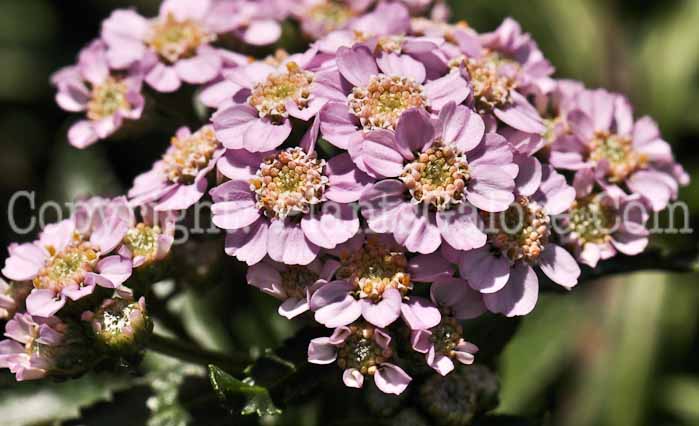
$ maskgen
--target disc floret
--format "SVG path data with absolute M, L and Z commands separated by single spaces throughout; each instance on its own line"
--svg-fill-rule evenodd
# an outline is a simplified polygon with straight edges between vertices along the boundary
M 247 102 L 258 111 L 260 117 L 268 117 L 273 121 L 280 121 L 290 116 L 287 107 L 288 103 L 293 102 L 300 111 L 308 107 L 311 97 L 311 85 L 314 80 L 314 74 L 301 68 L 296 62 L 291 61 L 286 64 L 286 72 L 272 73 L 262 82 L 256 84 Z
M 262 163 L 256 175 L 251 181 L 251 189 L 256 195 L 257 205 L 268 217 L 281 219 L 291 216 L 308 213 L 313 206 L 321 203 L 324 199 L 324 194 L 328 184 L 328 177 L 323 174 L 326 163 L 324 160 L 318 159 L 315 153 L 308 154 L 300 148 L 289 148 L 269 158 Z
M 129 111 L 132 107 L 127 97 L 129 89 L 127 84 L 123 80 L 113 76 L 109 76 L 100 84 L 93 86 L 90 95 L 90 99 L 87 104 L 87 118 L 93 121 L 97 121 L 111 116 L 120 111 Z
M 406 165 L 400 178 L 409 190 L 414 202 L 430 204 L 438 210 L 445 210 L 452 206 L 463 203 L 464 199 L 464 189 L 470 178 L 469 166 L 465 156 L 457 151 L 454 147 L 437 145 L 430 148 L 419 155 L 417 159 Z
M 492 246 L 503 255 L 507 256 L 511 262 L 523 261 L 531 264 L 536 263 L 550 237 L 550 217 L 538 203 L 524 196 L 518 196 L 513 204 L 504 212 L 487 214 L 485 219 L 488 224 L 489 240 Z
M 33 281 L 34 287 L 40 289 L 49 289 L 59 292 L 64 288 L 69 286 L 82 284 L 87 273 L 94 271 L 100 255 L 99 249 L 90 243 L 83 240 L 79 233 L 74 233 L 72 240 L 63 250 L 57 251 L 55 247 L 51 246 L 45 248 L 51 257 L 41 269 Z
M 178 20 L 173 14 L 169 13 L 165 18 L 155 20 L 152 24 L 150 30 L 150 36 L 146 42 L 162 59 L 170 63 L 175 63 L 179 60 L 189 58 L 194 56 L 200 46 L 211 42 L 215 40 L 216 36 L 205 31 L 200 24 L 191 20 Z
M 363 323 L 349 325 L 350 335 L 338 348 L 338 355 L 337 362 L 339 367 L 344 370 L 351 369 L 356 369 L 363 375 L 373 376 L 377 372 L 379 365 L 390 359 L 393 354 L 390 347 L 381 347 L 377 342 L 375 338 L 375 334 L 377 330 L 373 325 Z
M 165 154 L 163 158 L 165 166 L 165 173 L 169 181 L 173 183 L 190 184 L 195 181 L 200 171 L 208 166 L 220 144 L 216 138 L 214 130 L 211 126 L 206 126 L 194 133 L 182 137 L 174 136 L 171 140 L 171 146 Z
M 469 74 L 477 109 L 483 112 L 489 112 L 496 108 L 501 108 L 507 106 L 511 101 L 511 91 L 517 87 L 517 82 L 515 76 L 502 69 L 504 67 L 510 67 L 516 69 L 520 68 L 517 62 L 509 60 L 494 52 L 488 52 L 479 58 L 466 58 L 459 61 L 460 65 L 462 62 Z
M 596 195 L 589 195 L 585 197 L 577 199 L 571 207 L 569 214 L 569 226 L 570 238 L 578 241 L 583 245 L 587 243 L 598 244 L 603 244 L 609 242 L 611 238 L 612 231 L 616 221 L 616 212 L 613 206 L 608 202 Z
M 380 74 L 371 77 L 369 83 L 366 87 L 355 87 L 348 96 L 350 112 L 357 116 L 365 130 L 384 129 L 394 130 L 402 113 L 411 108 L 428 108 L 428 102 L 423 86 L 412 78 L 401 76 L 391 76 Z
M 350 253 L 343 253 L 340 260 L 342 265 L 336 274 L 337 278 L 346 280 L 354 286 L 358 298 L 368 298 L 375 301 L 380 301 L 385 290 L 389 288 L 396 288 L 404 297 L 412 288 L 410 275 L 407 271 L 407 259 L 403 252 L 392 250 L 380 242 L 377 238 L 369 237 L 361 250 Z
M 609 166 L 607 173 L 608 178 L 612 182 L 621 182 L 634 172 L 646 166 L 648 159 L 645 155 L 639 153 L 634 150 L 632 142 L 630 138 L 607 132 L 597 132 L 590 145 L 590 154 L 589 159 L 595 162 L 606 161 Z

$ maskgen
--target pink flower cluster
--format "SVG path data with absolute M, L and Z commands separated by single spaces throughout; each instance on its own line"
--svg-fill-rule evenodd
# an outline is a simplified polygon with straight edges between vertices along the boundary
M 541 276 L 569 290 L 577 284 L 582 264 L 594 268 L 600 260 L 643 252 L 648 243 L 648 213 L 665 209 L 688 179 L 650 117 L 636 119 L 626 97 L 553 77 L 554 69 L 530 35 L 509 17 L 493 32 L 480 34 L 464 24 L 450 25 L 444 4 L 431 1 L 241 1 L 164 0 L 158 17 L 146 19 L 132 10 L 115 11 L 103 24 L 101 38 L 81 53 L 79 64 L 54 76 L 60 106 L 88 114 L 70 130 L 70 141 L 81 148 L 112 133 L 124 119 L 137 119 L 143 107 L 140 81 L 160 92 L 176 91 L 183 83 L 202 85 L 198 100 L 212 109 L 211 120 L 195 131 L 181 128 L 151 170 L 137 177 L 128 195 L 130 206 L 146 206 L 162 217 L 188 208 L 210 195 L 212 222 L 226 232 L 225 253 L 248 265 L 247 283 L 280 300 L 279 314 L 290 319 L 309 312 L 330 336 L 312 340 L 308 349 L 309 363 L 339 365 L 346 386 L 361 387 L 368 376 L 386 393 L 401 394 L 412 380 L 395 355 L 400 336 L 408 335 L 408 345 L 442 376 L 459 364 L 472 364 L 478 348 L 465 339 L 461 322 L 488 312 L 510 316 L 526 315 L 536 306 Z M 150 251 L 124 243 L 126 234 L 139 227 L 117 215 L 78 231 L 76 218 L 47 228 L 37 242 L 12 246 L 3 274 L 14 282 L 34 282 L 26 302 L 28 314 L 48 318 L 100 286 L 119 290 L 137 265 L 166 255 L 173 235 L 160 226 Z M 281 34 L 280 21 L 291 18 L 312 41 L 305 51 L 252 60 L 217 43 L 230 34 L 252 45 L 273 44 Z M 57 263 L 68 256 L 80 260 L 60 272 L 55 272 Z M 142 223 L 146 233 L 156 228 L 153 223 Z

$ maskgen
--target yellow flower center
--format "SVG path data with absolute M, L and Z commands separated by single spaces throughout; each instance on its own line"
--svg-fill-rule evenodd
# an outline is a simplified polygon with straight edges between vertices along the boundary
M 279 121 L 288 116 L 287 105 L 290 102 L 294 102 L 299 109 L 305 109 L 308 105 L 311 95 L 310 87 L 314 79 L 313 73 L 302 69 L 294 62 L 290 62 L 286 64 L 287 72 L 283 73 L 276 73 L 269 75 L 264 82 L 257 83 L 253 89 L 248 101 L 250 105 L 257 109 L 260 117 L 268 117 L 273 121 Z
M 255 177 L 251 181 L 251 189 L 256 193 L 257 205 L 268 217 L 282 219 L 291 216 L 308 213 L 313 206 L 323 201 L 323 197 L 328 183 L 328 178 L 323 175 L 325 160 L 317 159 L 315 153 L 307 154 L 300 148 L 289 148 L 266 160 L 262 163 Z
M 569 215 L 569 230 L 571 238 L 578 241 L 582 246 L 586 243 L 602 244 L 610 240 L 610 233 L 615 224 L 616 212 L 614 207 L 609 203 L 595 195 L 591 195 L 576 200 L 571 207 Z
M 143 223 L 138 223 L 135 227 L 128 230 L 123 242 L 124 244 L 130 251 L 134 257 L 141 257 L 145 258 L 145 264 L 149 264 L 156 260 L 158 252 L 158 240 L 162 232 L 159 226 L 150 226 Z
M 91 91 L 90 99 L 87 105 L 87 116 L 90 120 L 97 121 L 110 116 L 119 111 L 127 111 L 131 109 L 131 105 L 127 98 L 128 88 L 125 82 L 116 78 L 109 76 L 102 84 L 94 86 Z
M 536 203 L 523 196 L 518 196 L 515 202 L 506 211 L 498 213 L 484 213 L 485 220 L 488 225 L 489 240 L 494 248 L 514 262 L 521 260 L 530 263 L 536 262 L 541 254 L 550 237 L 550 218 L 543 209 Z
M 378 366 L 393 356 L 390 348 L 383 349 L 374 341 L 374 335 L 376 331 L 375 327 L 369 324 L 350 325 L 351 334 L 339 348 L 337 364 L 342 369 L 355 369 L 364 375 L 372 375 L 376 373 Z
M 402 113 L 411 108 L 428 108 L 428 102 L 424 92 L 424 87 L 411 78 L 398 76 L 389 76 L 382 74 L 371 77 L 367 87 L 355 87 L 348 97 L 349 108 L 352 113 L 359 118 L 365 130 L 381 129 L 394 129 Z
M 452 67 L 464 65 L 469 74 L 477 109 L 482 112 L 489 112 L 496 108 L 507 106 L 511 100 L 510 92 L 517 87 L 517 82 L 515 77 L 502 71 L 502 67 L 505 66 L 518 70 L 520 66 L 516 61 L 510 60 L 494 52 L 488 52 L 480 58 L 458 58 L 452 61 Z
M 354 15 L 353 10 L 344 3 L 333 1 L 326 1 L 315 5 L 308 10 L 307 15 L 310 19 L 322 25 L 323 27 L 323 31 L 327 33 L 342 28 Z
M 409 190 L 415 202 L 431 204 L 439 210 L 444 210 L 453 205 L 462 203 L 464 199 L 464 189 L 470 178 L 469 169 L 465 156 L 452 147 L 442 146 L 437 145 L 420 154 L 416 160 L 406 165 L 400 178 Z
M 208 166 L 220 144 L 216 138 L 214 130 L 211 126 L 206 126 L 198 131 L 186 137 L 180 138 L 176 136 L 171 139 L 171 145 L 163 157 L 165 165 L 165 174 L 170 182 L 175 183 L 189 184 L 194 182 L 200 171 Z
M 208 34 L 199 24 L 190 20 L 178 21 L 173 14 L 169 14 L 163 19 L 156 19 L 151 26 L 151 35 L 147 43 L 162 59 L 170 63 L 174 63 L 181 59 L 185 59 L 194 56 L 200 46 L 215 40 L 216 36 L 212 34 Z
M 379 52 L 395 53 L 399 54 L 402 52 L 402 48 L 405 41 L 405 37 L 401 36 L 381 36 L 377 41 L 376 48 L 375 50 Z
M 603 160 L 607 161 L 609 165 L 609 169 L 607 175 L 611 182 L 621 182 L 634 172 L 645 167 L 648 163 L 648 159 L 646 155 L 636 152 L 633 148 L 632 142 L 630 138 L 604 132 L 597 132 L 590 146 L 590 150 L 589 159 L 596 162 Z
M 361 250 L 351 253 L 341 253 L 341 265 L 336 274 L 337 279 L 347 280 L 355 287 L 356 295 L 360 298 L 369 298 L 375 301 L 381 300 L 385 289 L 394 288 L 400 291 L 402 295 L 406 295 L 412 288 L 410 274 L 406 272 L 407 264 L 407 259 L 403 253 L 391 250 L 374 237 L 368 237 Z
M 65 287 L 72 285 L 82 285 L 86 273 L 93 272 L 99 259 L 99 250 L 88 242 L 84 241 L 80 235 L 76 233 L 73 237 L 72 242 L 64 248 L 61 252 L 57 252 L 53 246 L 46 247 L 51 257 L 33 280 L 34 287 L 41 289 L 49 289 L 59 292 Z

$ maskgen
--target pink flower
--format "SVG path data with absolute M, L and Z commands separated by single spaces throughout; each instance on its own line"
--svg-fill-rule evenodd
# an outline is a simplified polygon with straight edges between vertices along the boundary
M 9 247 L 10 258 L 6 259 L 2 273 L 13 281 L 32 281 L 34 286 L 26 301 L 27 312 L 33 316 L 50 317 L 60 310 L 66 303 L 68 299 L 75 301 L 93 293 L 96 285 L 106 288 L 117 289 L 130 277 L 132 268 L 130 261 L 118 255 L 108 255 L 122 242 L 129 225 L 117 215 L 110 212 L 85 234 L 79 232 L 75 219 L 69 219 L 47 226 L 41 234 L 39 240 L 32 243 L 14 244 Z
M 115 10 L 102 25 L 102 38 L 107 46 L 107 58 L 111 66 L 116 69 L 126 68 L 136 63 L 141 63 L 145 72 L 145 81 L 158 92 L 175 92 L 183 83 L 200 84 L 208 82 L 217 77 L 222 65 L 222 59 L 219 51 L 211 46 L 218 34 L 230 30 L 224 24 L 226 19 L 234 19 L 222 5 L 228 2 L 216 2 L 209 0 L 165 0 L 161 5 L 158 17 L 147 19 L 132 10 Z
M 185 210 L 199 201 L 204 195 L 208 187 L 208 175 L 215 167 L 217 161 L 226 151 L 216 137 L 213 127 L 207 125 L 192 134 L 187 127 L 180 128 L 172 139 L 171 144 L 161 159 L 156 162 L 151 170 L 136 177 L 133 187 L 128 191 L 131 205 L 140 205 L 153 204 L 156 211 L 164 211 Z
M 405 390 L 412 379 L 399 367 L 389 362 L 394 354 L 391 348 L 391 336 L 383 329 L 363 324 L 357 324 L 347 327 L 338 327 L 331 336 L 313 339 L 308 347 L 308 359 L 310 363 L 323 365 L 337 362 L 338 366 L 344 370 L 343 379 L 346 386 L 354 388 L 362 388 L 365 376 L 373 376 L 376 385 L 383 393 L 399 395 Z
M 26 282 L 14 282 L 6 283 L 0 276 L 0 320 L 7 320 L 14 316 L 15 313 L 23 307 L 26 298 L 32 287 L 30 283 Z
M 578 174 L 574 184 L 577 193 L 576 199 L 562 221 L 565 232 L 561 236 L 564 245 L 570 249 L 582 263 L 594 268 L 600 260 L 608 259 L 616 255 L 617 251 L 627 255 L 637 255 L 644 251 L 648 244 L 649 232 L 646 228 L 649 207 L 639 194 L 627 195 L 620 191 L 596 191 L 593 172 L 588 170 Z
M 369 228 L 376 232 L 393 234 L 397 241 L 412 252 L 431 253 L 438 249 L 443 240 L 460 250 L 468 250 L 481 247 L 486 243 L 486 236 L 482 231 L 482 223 L 475 207 L 483 210 L 495 212 L 506 210 L 514 199 L 515 180 L 518 168 L 513 162 L 513 154 L 505 139 L 494 133 L 484 134 L 484 124 L 479 115 L 462 106 L 456 106 L 451 101 L 442 109 L 435 126 L 425 111 L 409 110 L 403 114 L 394 133 L 384 130 L 373 131 L 367 134 L 361 142 L 352 142 L 348 149 L 359 168 L 374 176 L 391 178 L 379 181 L 363 194 L 361 199 L 362 213 L 367 220 Z
M 8 368 L 16 377 L 16 381 L 36 380 L 47 376 L 55 366 L 55 352 L 54 348 L 61 345 L 64 339 L 64 331 L 66 327 L 61 321 L 54 317 L 46 319 L 42 318 L 34 318 L 29 314 L 18 313 L 7 324 L 5 330 L 5 336 L 9 338 L 0 342 L 0 368 Z
M 324 262 L 316 259 L 306 266 L 287 265 L 267 259 L 248 268 L 247 279 L 248 284 L 258 288 L 263 292 L 272 296 L 283 302 L 279 307 L 278 313 L 288 319 L 292 319 L 310 309 L 310 298 L 317 289 L 330 279 L 339 265 L 337 261 L 330 260 Z
M 504 212 L 491 214 L 485 218 L 488 243 L 483 247 L 453 255 L 449 247 L 444 247 L 446 257 L 458 261 L 461 274 L 474 289 L 483 293 L 486 307 L 492 312 L 512 316 L 529 314 L 538 300 L 538 279 L 533 268 L 538 266 L 551 280 L 568 289 L 576 285 L 581 271 L 574 257 L 563 248 L 552 242 L 552 221 L 551 216 L 561 214 L 569 208 L 575 199 L 575 190 L 567 184 L 564 178 L 549 166 L 542 167 L 536 160 L 520 163 L 520 175 L 518 179 L 519 193 L 514 203 Z
M 252 153 L 242 150 L 229 150 L 218 164 L 218 171 L 230 180 L 210 191 L 215 203 L 212 207 L 214 225 L 228 231 L 226 242 L 226 252 L 251 265 L 260 261 L 268 254 L 273 260 L 290 265 L 307 265 L 315 259 L 321 247 L 331 249 L 353 237 L 359 229 L 359 220 L 351 203 L 358 200 L 362 192 L 372 180 L 356 168 L 347 154 L 339 155 L 327 162 L 317 158 L 314 152 L 307 153 L 300 148 L 289 148 L 280 152 Z
M 334 31 L 347 28 L 356 18 L 370 6 L 373 0 L 361 0 L 357 1 L 341 0 L 337 1 L 333 0 L 302 0 L 297 4 L 292 6 L 291 12 L 295 19 L 299 21 L 303 32 L 312 39 L 319 39 L 328 34 Z
M 304 53 L 290 56 L 276 66 L 261 61 L 233 69 L 226 75 L 229 81 L 242 88 L 227 102 L 223 103 L 211 118 L 218 138 L 228 149 L 245 149 L 251 152 L 260 152 L 272 150 L 282 144 L 292 132 L 292 118 L 307 121 L 314 117 L 326 101 L 316 94 L 316 76 L 313 70 L 317 64 L 315 60 L 317 53 L 314 48 Z
M 330 100 L 320 112 L 321 130 L 324 138 L 339 148 L 346 149 L 353 143 L 360 141 L 368 131 L 380 129 L 394 130 L 402 114 L 409 109 L 415 108 L 437 112 L 450 102 L 461 104 L 469 95 L 468 85 L 458 72 L 454 71 L 440 78 L 428 81 L 426 66 L 408 54 L 384 53 L 375 58 L 370 49 L 363 45 L 356 45 L 351 48 L 340 47 L 337 52 L 337 69 L 327 68 L 316 76 L 320 87 L 317 94 Z
M 404 250 L 394 242 L 390 236 L 384 235 L 379 236 L 373 235 L 365 236 L 361 234 L 334 251 L 339 255 L 340 266 L 334 275 L 334 280 L 320 287 L 311 297 L 310 306 L 315 313 L 316 321 L 330 328 L 347 325 L 362 317 L 368 322 L 378 327 L 387 327 L 400 317 L 404 299 L 413 290 L 413 282 L 430 282 L 441 276 L 451 276 L 453 272 L 449 263 L 437 254 L 421 255 L 409 260 Z M 417 316 L 428 322 L 433 320 L 439 323 L 439 312 L 435 307 L 420 303 L 411 305 Z
M 591 168 L 602 187 L 617 186 L 640 195 L 650 203 L 654 211 L 663 210 L 669 202 L 677 197 L 680 185 L 686 185 L 690 179 L 681 167 L 675 163 L 670 145 L 662 139 L 656 123 L 650 117 L 644 117 L 634 122 L 632 109 L 626 98 L 603 90 L 585 91 L 577 94 L 576 109 L 568 114 L 567 120 L 572 136 L 559 138 L 553 146 L 550 160 L 552 165 L 559 168 L 582 171 Z
M 441 314 L 436 321 L 425 321 L 428 317 L 423 314 L 424 306 L 431 306 L 430 302 L 421 298 L 411 298 L 411 302 L 403 305 L 403 318 L 411 329 L 411 344 L 414 350 L 424 354 L 429 366 L 444 376 L 450 373 L 454 368 L 453 359 L 463 364 L 472 364 L 474 360 L 474 354 L 479 350 L 476 346 L 463 340 L 463 329 L 457 320 L 471 319 L 477 317 L 486 311 L 482 295 L 471 289 L 467 283 L 461 279 L 444 276 L 439 278 L 432 284 L 430 291 L 432 303 L 438 307 Z M 415 306 L 421 306 L 421 310 L 416 310 Z
M 173 245 L 175 231 L 176 213 L 171 211 L 155 211 L 149 206 L 142 206 L 141 211 L 141 220 L 137 221 L 135 215 L 131 216 L 130 226 L 121 245 L 117 250 L 118 254 L 132 261 L 133 268 L 146 267 L 167 258 Z
M 86 148 L 99 140 L 109 137 L 122 126 L 124 119 L 135 120 L 140 119 L 144 106 L 144 99 L 141 94 L 142 76 L 139 68 L 135 66 L 131 67 L 124 73 L 118 74 L 110 71 L 106 56 L 105 45 L 101 40 L 96 40 L 81 51 L 77 65 L 64 68 L 55 73 L 51 79 L 53 85 L 57 88 L 56 101 L 61 108 L 69 112 L 84 113 L 86 117 L 72 125 L 68 133 L 69 143 L 78 148 Z

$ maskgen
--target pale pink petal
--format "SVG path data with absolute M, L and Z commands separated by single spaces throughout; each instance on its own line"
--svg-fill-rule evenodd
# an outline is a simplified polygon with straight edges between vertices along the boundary
M 335 346 L 330 343 L 330 339 L 327 337 L 322 337 L 311 340 L 308 349 L 308 362 L 315 364 L 325 365 L 333 363 L 337 358 L 337 350 Z
M 269 226 L 265 219 L 261 218 L 249 227 L 227 233 L 225 244 L 225 251 L 229 256 L 234 256 L 239 260 L 245 262 L 249 265 L 254 265 L 263 259 L 267 253 L 268 228 Z
M 427 330 L 439 324 L 441 320 L 441 315 L 438 308 L 428 300 L 420 297 L 411 297 L 409 301 L 401 305 L 401 316 L 404 322 L 413 330 Z
M 343 381 L 346 386 L 352 388 L 362 388 L 364 381 L 364 377 L 360 371 L 356 369 L 352 368 L 353 369 L 348 369 L 343 372 Z
M 375 383 L 380 390 L 385 393 L 398 395 L 405 391 L 412 378 L 408 375 L 399 367 L 389 363 L 383 363 L 374 376 Z
M 462 254 L 459 266 L 461 276 L 468 281 L 469 285 L 475 290 L 485 293 L 491 293 L 496 292 L 503 288 L 508 282 L 510 274 L 510 268 L 509 261 L 503 256 L 495 256 L 490 253 L 491 247 L 483 247 L 483 248 L 466 252 Z
M 325 203 L 320 211 L 313 211 L 310 215 L 305 215 L 301 222 L 301 228 L 306 237 L 313 243 L 321 247 L 328 249 L 333 249 L 339 244 L 348 240 L 358 232 L 360 225 L 358 215 L 351 205 L 345 204 Z
M 342 47 L 337 50 L 337 66 L 342 76 L 355 86 L 360 87 L 364 87 L 368 85 L 370 77 L 379 73 L 375 60 L 371 52 L 366 46 L 360 45 L 356 45 L 351 48 Z
M 26 307 L 28 313 L 34 316 L 47 318 L 51 317 L 59 311 L 65 305 L 66 300 L 62 295 L 58 295 L 51 290 L 47 289 L 34 289 L 29 295 L 26 300 Z
M 484 300 L 485 304 L 490 311 L 494 313 L 500 313 L 509 317 L 525 315 L 532 311 L 538 299 L 538 279 L 532 268 L 523 263 L 519 263 L 514 266 L 510 275 L 510 279 L 505 287 L 496 293 L 484 294 Z
M 304 234 L 303 230 L 299 224 L 292 224 L 287 221 L 277 220 L 272 222 L 269 228 L 267 252 L 273 260 L 289 265 L 306 265 L 312 262 L 317 256 L 320 249 L 317 245 L 312 243 Z
M 385 290 L 380 301 L 376 303 L 368 299 L 361 299 L 360 303 L 362 315 L 366 321 L 378 327 L 386 327 L 391 324 L 399 318 L 401 313 L 401 293 L 396 289 L 390 288 Z

